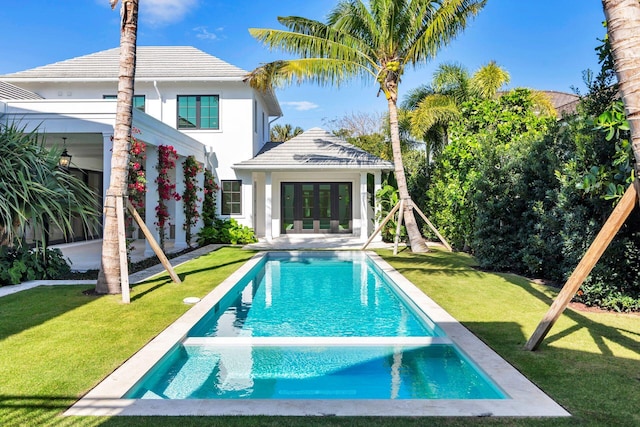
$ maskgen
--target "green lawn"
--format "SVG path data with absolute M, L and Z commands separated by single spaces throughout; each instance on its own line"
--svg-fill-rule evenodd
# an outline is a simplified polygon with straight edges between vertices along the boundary
M 74 425 L 93 426 L 163 425 L 188 426 L 283 426 L 306 425 L 316 426 L 427 425 L 561 425 L 640 425 L 640 316 L 583 313 L 568 310 L 551 331 L 538 352 L 532 353 L 522 350 L 523 345 L 545 312 L 554 293 L 515 275 L 482 273 L 471 268 L 473 261 L 469 256 L 435 251 L 419 256 L 404 251 L 396 257 L 386 250 L 378 253 L 574 415 L 571 419 L 379 418 L 187 417 L 61 417 L 62 412 L 189 308 L 181 300 L 188 296 L 203 296 L 254 254 L 235 248 L 224 248 L 177 268 L 184 284 L 175 285 L 165 276 L 134 286 L 131 305 L 122 305 L 119 296 L 85 296 L 81 292 L 91 287 L 73 286 L 41 287 L 0 298 L 0 426 Z

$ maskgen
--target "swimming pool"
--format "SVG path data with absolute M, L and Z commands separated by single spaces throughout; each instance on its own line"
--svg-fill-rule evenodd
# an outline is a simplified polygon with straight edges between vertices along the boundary
M 565 411 L 505 362 L 378 256 L 372 253 L 294 253 L 259 254 L 67 411 L 66 415 L 328 415 L 439 415 L 568 416 Z M 304 311 L 286 320 L 277 316 L 268 322 L 259 321 L 252 313 L 278 308 L 282 293 L 295 296 L 285 305 L 316 306 L 328 305 L 331 309 L 318 319 L 324 327 L 315 330 L 298 325 L 310 312 Z M 380 329 L 355 307 L 354 298 L 362 305 L 393 307 L 389 317 L 402 319 Z M 296 270 L 331 255 L 339 265 L 328 278 L 322 278 L 317 271 L 307 274 Z M 286 275 L 296 284 L 308 281 L 311 285 L 300 285 L 297 293 L 283 288 L 281 279 Z M 334 283 L 343 275 L 351 279 L 331 291 L 316 284 L 326 281 Z M 329 304 L 339 300 L 348 302 L 342 308 Z M 300 265 L 290 271 L 282 266 L 295 262 Z M 355 259 L 359 267 L 342 270 Z M 383 291 L 385 281 L 390 281 L 391 287 Z M 357 313 L 352 318 L 344 311 Z M 297 314 L 297 307 L 287 315 Z M 346 334 L 335 333 L 344 329 Z
M 469 359 L 465 357 L 425 313 L 403 295 L 402 291 L 363 253 L 347 252 L 338 254 L 314 253 L 289 254 L 270 253 L 237 283 L 188 333 L 188 339 L 168 353 L 125 397 L 141 399 L 312 399 L 316 398 L 389 399 L 508 399 Z M 305 346 L 274 343 L 270 337 L 313 337 L 313 341 Z M 406 337 L 442 338 L 427 345 L 408 345 Z M 216 338 L 263 338 L 248 340 L 230 339 L 222 342 Z M 372 340 L 355 340 L 350 337 L 376 337 Z M 387 337 L 387 346 L 380 346 L 378 340 Z

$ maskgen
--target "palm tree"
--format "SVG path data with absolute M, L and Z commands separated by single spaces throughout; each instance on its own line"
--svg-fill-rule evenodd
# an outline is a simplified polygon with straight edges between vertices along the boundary
M 479 69 L 471 76 L 463 65 L 449 63 L 441 64 L 434 73 L 431 86 L 422 86 L 410 92 L 403 104 L 403 108 L 411 110 L 409 114 L 410 132 L 413 137 L 424 140 L 427 145 L 427 154 L 431 156 L 438 153 L 448 142 L 448 123 L 460 117 L 460 106 L 465 102 L 473 98 L 488 99 L 496 97 L 500 88 L 509 83 L 510 79 L 509 73 L 492 61 Z
M 279 22 L 288 30 L 262 29 L 250 29 L 251 34 L 270 48 L 277 48 L 300 58 L 268 63 L 251 72 L 247 79 L 253 87 L 268 91 L 273 85 L 308 80 L 321 84 L 340 84 L 353 77 L 362 77 L 375 81 L 378 87 L 378 94 L 383 93 L 387 101 L 395 172 L 400 198 L 406 202 L 404 215 L 412 252 L 426 252 L 427 248 L 421 235 L 413 214 L 413 209 L 406 182 L 401 151 L 398 121 L 398 86 L 406 67 L 419 65 L 433 58 L 439 50 L 465 28 L 469 19 L 474 16 L 484 7 L 487 0 L 369 0 L 368 5 L 362 0 L 341 0 L 329 14 L 326 23 L 301 17 L 278 17 Z
M 614 66 L 618 78 L 619 88 L 625 107 L 627 120 L 630 125 L 632 145 L 637 169 L 640 165 L 640 90 L 640 59 L 637 54 L 640 50 L 640 34 L 638 30 L 638 22 L 640 22 L 640 2 L 636 0 L 602 0 L 608 28 L 608 39 L 611 45 L 611 49 L 614 60 Z
M 120 59 L 117 110 L 112 153 L 110 183 L 105 200 L 105 212 L 101 266 L 96 287 L 96 293 L 109 294 L 121 293 L 120 275 L 121 271 L 120 265 L 118 232 L 116 212 L 116 197 L 121 197 L 126 194 L 129 157 L 129 146 L 131 138 L 132 114 L 132 104 L 134 87 L 138 10 L 138 0 L 121 0 L 121 18 Z M 117 4 L 119 0 L 109 0 L 113 9 Z
M 284 125 L 275 125 L 271 128 L 270 133 L 270 140 L 273 142 L 284 142 L 304 132 L 303 128 L 296 126 L 298 127 L 293 128 L 291 124 L 286 124 Z

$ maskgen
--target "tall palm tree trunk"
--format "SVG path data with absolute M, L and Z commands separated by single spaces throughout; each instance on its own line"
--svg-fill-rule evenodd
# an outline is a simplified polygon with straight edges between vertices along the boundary
M 101 266 L 96 287 L 96 292 L 102 294 L 112 294 L 121 293 L 119 244 L 116 211 L 116 197 L 126 196 L 129 155 L 129 146 L 131 137 L 132 117 L 132 104 L 134 88 L 138 9 L 138 0 L 122 0 L 122 20 L 120 44 L 120 58 L 117 109 L 112 153 L 110 183 L 106 196 L 104 206 L 104 225 Z M 112 0 L 112 7 L 118 2 Z
M 402 157 L 399 131 L 397 101 L 397 90 L 390 90 L 387 96 L 389 112 L 391 141 L 395 169 L 395 173 L 400 199 L 405 201 L 403 216 L 405 223 L 409 239 L 412 252 L 427 252 L 428 248 L 423 239 L 415 218 L 413 210 L 413 203 L 410 197 L 406 181 Z M 389 82 L 386 86 L 389 87 Z
M 626 111 L 627 119 L 630 125 L 633 151 L 636 162 L 636 172 L 640 166 L 640 30 L 640 0 L 602 0 L 607 23 L 610 44 L 619 85 Z

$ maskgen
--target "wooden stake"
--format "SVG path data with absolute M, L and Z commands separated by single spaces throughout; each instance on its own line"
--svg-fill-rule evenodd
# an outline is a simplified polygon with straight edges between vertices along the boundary
M 453 252 L 452 248 L 451 247 L 446 240 L 438 231 L 435 227 L 429 220 L 426 216 L 415 204 L 412 204 L 413 207 L 427 224 L 430 228 L 433 231 L 449 252 Z
M 365 250 L 367 247 L 375 237 L 392 217 L 399 208 L 400 206 L 400 202 L 398 202 L 385 218 L 383 220 L 381 223 L 361 249 L 361 250 Z
M 116 217 L 118 232 L 118 244 L 120 264 L 121 280 L 120 279 L 122 298 L 123 303 L 130 304 L 130 295 L 129 282 L 127 254 L 125 224 L 124 216 L 123 195 L 116 195 Z
M 531 337 L 525 345 L 525 349 L 531 351 L 536 350 L 551 328 L 560 316 L 608 246 L 631 212 L 635 205 L 638 194 L 635 185 L 631 184 L 625 193 L 574 271 L 567 281 Z
M 398 246 L 401 229 L 401 227 L 403 219 L 404 205 L 405 203 L 404 199 L 400 199 L 400 205 L 398 213 L 398 217 L 395 237 L 394 238 L 394 247 L 393 256 L 397 255 L 398 251 Z
M 127 207 L 129 211 L 136 221 L 150 245 L 151 247 L 170 276 L 175 283 L 180 284 L 181 280 L 175 272 L 169 261 L 144 222 L 131 203 L 127 199 Z

